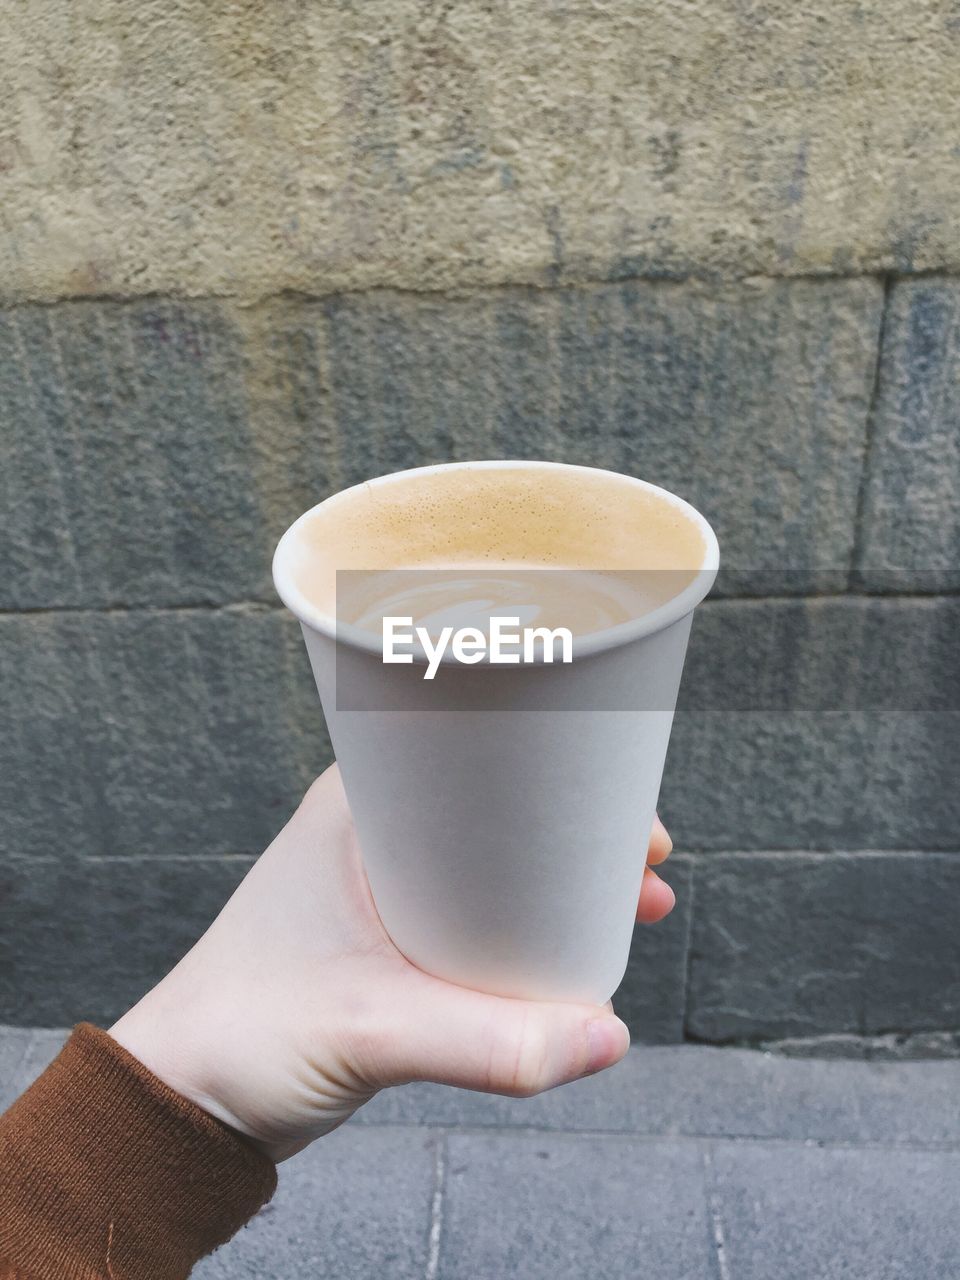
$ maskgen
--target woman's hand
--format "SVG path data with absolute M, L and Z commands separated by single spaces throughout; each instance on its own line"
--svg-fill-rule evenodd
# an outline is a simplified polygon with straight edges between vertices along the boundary
M 386 934 L 372 900 L 337 768 L 332 766 L 313 784 L 295 815 L 253 867 L 209 929 L 182 961 L 110 1030 L 116 1040 L 170 1086 L 246 1136 L 275 1161 L 284 1159 L 339 1125 L 381 1088 L 422 1079 L 511 1096 L 528 1096 L 614 1064 L 629 1048 L 629 1031 L 608 1006 L 533 1002 L 481 994 L 427 975 L 404 958 Z M 673 891 L 647 869 L 636 917 L 647 924 L 663 918 L 673 906 Z M 649 862 L 661 863 L 670 852 L 670 840 L 658 819 L 650 843 Z
M 657 923 L 667 916 L 674 907 L 676 900 L 674 892 L 651 868 L 662 864 L 668 857 L 673 847 L 671 838 L 657 815 L 655 819 L 649 843 L 647 859 L 637 911 L 637 921 L 644 924 Z

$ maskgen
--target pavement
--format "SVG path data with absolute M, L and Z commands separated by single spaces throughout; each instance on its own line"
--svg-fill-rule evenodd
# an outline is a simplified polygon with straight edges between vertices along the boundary
M 349 1123 L 281 1167 L 278 1195 L 238 1236 L 194 1270 L 195 1277 L 270 1280 L 502 1280 L 889 1280 L 952 1280 L 960 1275 L 960 1061 L 882 1062 L 793 1058 L 758 1051 L 694 1046 L 634 1048 L 618 1068 L 530 1100 L 512 1100 L 423 1085 L 385 1092 Z M 49 1062 L 65 1036 L 63 1031 L 0 1028 L 0 1104 L 5 1105 Z

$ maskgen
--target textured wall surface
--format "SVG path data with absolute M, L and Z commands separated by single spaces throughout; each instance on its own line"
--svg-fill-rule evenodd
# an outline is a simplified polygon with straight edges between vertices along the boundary
M 17 1 L 0 31 L 4 109 L 0 130 L 0 1021 L 56 1024 L 115 1015 L 184 951 L 285 818 L 330 752 L 297 627 L 275 600 L 268 572 L 275 539 L 300 511 L 341 486 L 401 466 L 485 456 L 541 457 L 617 468 L 674 488 L 706 512 L 720 536 L 725 570 L 696 624 L 660 802 L 678 849 L 667 870 L 680 899 L 669 922 L 638 933 L 620 1005 L 640 1038 L 868 1045 L 878 1036 L 926 1037 L 960 1029 L 960 787 L 960 281 L 960 14 L 944 3 L 554 3 L 146 3 Z
M 349 0 L 212 3 L 208 0 L 92 0 L 71 7 L 58 0 L 17 0 L 5 16 L 1 76 L 14 105 L 0 140 L 6 231 L 0 245 L 0 274 L 11 297 L 27 298 L 109 293 L 272 294 L 279 288 L 325 292 L 384 284 L 415 289 L 502 282 L 552 283 L 647 273 L 798 273 L 956 266 L 960 257 L 960 152 L 953 128 L 960 90 L 960 22 L 955 5 L 939 0 L 868 4 L 855 0 L 639 0 L 457 0 Z

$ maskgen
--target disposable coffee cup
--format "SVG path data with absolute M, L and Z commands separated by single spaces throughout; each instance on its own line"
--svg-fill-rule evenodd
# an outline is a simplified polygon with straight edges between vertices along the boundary
M 274 581 L 283 601 L 299 619 L 378 912 L 397 948 L 419 968 L 453 983 L 504 996 L 603 1004 L 623 978 L 693 612 L 716 579 L 718 542 L 705 517 L 678 496 L 642 480 L 594 468 L 530 461 L 484 461 L 426 467 L 384 476 L 335 494 L 300 517 L 282 537 L 273 560 Z M 551 600 L 555 616 L 568 605 L 580 620 L 569 644 L 551 629 L 527 650 L 510 630 L 516 656 L 463 645 L 461 655 L 408 627 L 388 662 L 382 617 L 404 599 L 429 599 L 462 569 L 483 607 L 536 621 L 538 601 Z M 595 593 L 614 593 L 608 613 L 591 614 Z

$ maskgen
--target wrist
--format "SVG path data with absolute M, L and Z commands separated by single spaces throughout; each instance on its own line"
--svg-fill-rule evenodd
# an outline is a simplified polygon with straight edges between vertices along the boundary
M 185 1277 L 201 1255 L 234 1234 L 272 1195 L 277 1183 L 274 1165 L 155 1076 L 108 1033 L 88 1023 L 76 1026 L 62 1051 L 7 1114 L 0 1140 L 0 1213 L 3 1254 L 19 1276 L 101 1276 L 106 1246 L 106 1272 L 114 1276 Z
M 312 1141 L 339 1126 L 376 1092 L 348 1073 L 328 1072 L 323 1065 L 330 1055 L 314 1041 L 307 1062 L 318 1078 L 312 1083 L 318 1097 L 312 1104 L 304 1101 L 304 1061 L 291 1036 L 288 1018 L 276 1018 L 276 1005 L 261 1009 L 254 990 L 226 979 L 212 985 L 205 980 L 204 966 L 191 964 L 189 956 L 109 1029 L 109 1035 L 164 1083 L 242 1137 L 258 1151 L 277 1163 L 297 1153 Z
M 258 1146 L 255 1135 L 246 1132 L 242 1123 L 211 1084 L 211 1074 L 206 1067 L 199 1037 L 185 1025 L 182 1016 L 176 1016 L 157 995 L 161 995 L 160 988 L 155 988 L 108 1029 L 109 1035 L 160 1080 L 180 1095 Z

